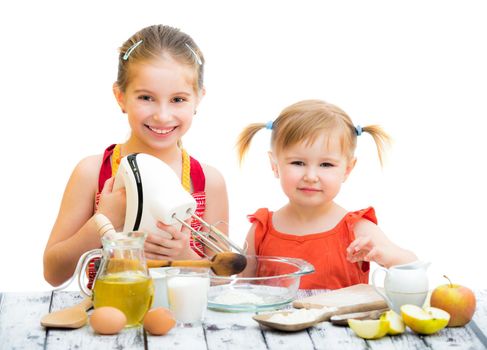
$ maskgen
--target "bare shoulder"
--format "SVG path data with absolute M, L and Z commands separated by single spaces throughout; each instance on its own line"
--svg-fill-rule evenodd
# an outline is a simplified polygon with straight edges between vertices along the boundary
M 99 174 L 103 156 L 101 154 L 95 155 L 88 156 L 79 161 L 75 168 L 72 175 L 78 178 L 88 180 L 95 178 L 97 179 Z
M 205 175 L 206 185 L 205 189 L 207 192 L 220 191 L 225 189 L 226 187 L 225 181 L 223 175 L 215 168 L 209 165 L 205 164 L 201 164 L 203 171 Z
M 101 155 L 93 155 L 84 158 L 78 162 L 73 171 L 71 175 L 67 186 L 67 190 L 73 189 L 77 191 L 83 191 L 92 193 L 96 193 L 97 190 L 98 178 L 103 156 Z
M 102 161 L 103 154 L 99 154 L 97 155 L 91 155 L 84 158 L 79 161 L 76 168 L 80 170 L 81 171 L 89 171 L 87 172 L 99 171 Z
M 228 232 L 229 209 L 228 208 L 228 195 L 224 179 L 220 172 L 213 167 L 203 164 L 202 165 L 206 181 L 205 185 L 206 201 L 206 205 L 204 217 L 206 221 L 214 224 L 218 223 L 222 223 L 218 228 L 224 233 Z

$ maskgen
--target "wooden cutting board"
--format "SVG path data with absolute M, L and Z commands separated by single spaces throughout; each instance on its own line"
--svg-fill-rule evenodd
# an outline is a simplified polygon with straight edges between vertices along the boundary
M 358 284 L 352 286 L 327 292 L 304 298 L 295 300 L 293 303 L 293 307 L 298 308 L 312 308 L 333 307 L 337 307 L 337 309 L 333 314 L 335 315 L 381 309 L 388 307 L 384 299 L 374 290 L 373 286 L 366 284 Z

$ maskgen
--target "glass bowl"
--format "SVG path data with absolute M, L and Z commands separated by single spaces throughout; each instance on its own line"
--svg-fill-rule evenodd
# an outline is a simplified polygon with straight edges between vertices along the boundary
M 271 256 L 247 256 L 247 266 L 243 272 L 237 275 L 229 276 L 224 276 L 210 275 L 210 287 L 208 297 L 208 308 L 223 311 L 259 311 L 280 308 L 293 301 L 299 288 L 301 276 L 309 274 L 315 271 L 313 266 L 309 263 L 302 259 Z

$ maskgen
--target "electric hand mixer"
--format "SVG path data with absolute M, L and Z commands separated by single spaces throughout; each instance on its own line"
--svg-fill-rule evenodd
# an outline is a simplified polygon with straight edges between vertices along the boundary
M 196 206 L 196 201 L 182 186 L 175 172 L 164 162 L 157 158 L 147 154 L 135 153 L 122 158 L 115 179 L 114 190 L 125 187 L 126 193 L 126 214 L 123 232 L 140 230 L 149 233 L 156 233 L 171 239 L 171 235 L 157 227 L 157 220 L 167 225 L 182 225 L 190 229 L 194 239 L 198 240 L 204 245 L 215 252 L 219 252 L 235 250 L 241 254 L 245 254 L 243 250 L 220 231 L 195 214 Z M 209 232 L 203 232 L 195 230 L 184 221 L 191 217 L 200 222 Z M 200 253 L 206 256 L 204 252 L 197 248 Z

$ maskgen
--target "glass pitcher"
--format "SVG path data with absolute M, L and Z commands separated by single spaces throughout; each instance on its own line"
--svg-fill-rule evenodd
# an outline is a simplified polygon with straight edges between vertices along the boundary
M 102 237 L 103 249 L 97 249 L 89 251 L 80 258 L 81 269 L 78 276 L 78 283 L 83 294 L 92 298 L 94 308 L 109 306 L 119 309 L 127 316 L 127 327 L 139 325 L 152 304 L 154 292 L 153 283 L 148 271 L 143 249 L 146 233 L 137 232 L 119 233 L 113 236 L 107 235 Z M 83 272 L 90 260 L 97 257 L 101 257 L 101 262 L 96 275 L 92 292 L 87 288 L 82 280 Z

